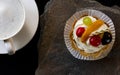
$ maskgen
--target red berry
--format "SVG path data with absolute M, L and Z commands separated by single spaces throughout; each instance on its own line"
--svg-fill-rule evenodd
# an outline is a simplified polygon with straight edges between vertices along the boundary
M 79 27 L 76 32 L 76 35 L 79 37 L 81 37 L 85 30 L 85 28 L 83 27 Z
M 90 43 L 91 45 L 96 47 L 101 44 L 101 40 L 100 36 L 96 35 L 95 35 L 91 37 L 90 38 Z

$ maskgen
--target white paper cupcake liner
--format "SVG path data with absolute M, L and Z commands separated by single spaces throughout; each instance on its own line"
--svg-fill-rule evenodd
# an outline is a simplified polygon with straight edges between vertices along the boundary
M 65 43 L 68 49 L 72 55 L 76 58 L 84 60 L 97 60 L 103 58 L 108 55 L 109 51 L 110 52 L 115 41 L 115 30 L 114 25 L 111 19 L 106 15 L 100 11 L 91 9 L 84 9 L 84 10 L 76 12 L 72 17 L 70 17 L 66 23 L 64 31 L 64 37 Z M 81 55 L 79 51 L 73 49 L 75 48 L 72 47 L 72 43 L 70 39 L 70 35 L 72 28 L 72 27 L 75 22 L 75 21 L 81 19 L 79 18 L 85 15 L 87 15 L 97 17 L 97 18 L 102 20 L 106 23 L 108 24 L 112 34 L 112 43 L 111 41 L 109 48 L 108 46 L 107 50 L 104 51 L 99 57 L 95 58 L 88 56 L 89 57 L 83 56 Z

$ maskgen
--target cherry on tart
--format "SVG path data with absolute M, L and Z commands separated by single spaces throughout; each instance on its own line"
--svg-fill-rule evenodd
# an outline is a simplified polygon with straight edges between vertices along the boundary
M 90 43 L 91 45 L 96 47 L 100 45 L 101 43 L 101 39 L 99 35 L 93 35 L 95 36 L 91 36 L 89 42 L 90 40 Z
M 76 32 L 76 35 L 79 37 L 81 37 L 85 30 L 85 28 L 83 27 L 79 27 Z

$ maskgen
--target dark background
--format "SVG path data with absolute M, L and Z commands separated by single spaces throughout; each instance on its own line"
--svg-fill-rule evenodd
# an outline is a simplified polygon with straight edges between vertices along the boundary
M 6 54 L 0 55 L 0 75 L 34 75 L 35 73 L 36 67 L 37 69 L 38 62 L 38 58 L 37 45 L 40 35 L 40 24 L 35 35 L 31 41 L 23 48 L 20 50 L 15 53 L 17 54 L 11 55 L 12 56 Z M 42 14 L 44 9 L 44 5 L 46 4 L 47 0 L 36 0 L 36 2 L 38 6 L 39 11 L 39 15 L 40 15 Z
M 40 25 L 39 26 L 35 35 L 31 41 L 23 48 L 21 50 L 17 51 L 15 55 L 11 55 L 11 56 L 6 54 L 4 55 L 0 55 L 0 75 L 34 75 L 35 73 L 35 71 L 38 65 L 38 52 L 37 45 L 40 35 Z M 45 4 L 48 3 L 46 2 L 50 0 L 35 0 L 37 4 L 39 11 L 39 15 L 41 15 L 43 13 Z M 103 5 L 112 6 L 116 4 L 116 5 L 120 6 L 120 2 L 119 4 L 118 0 L 96 0 L 102 3 Z M 40 22 L 39 20 L 39 25 L 40 23 Z

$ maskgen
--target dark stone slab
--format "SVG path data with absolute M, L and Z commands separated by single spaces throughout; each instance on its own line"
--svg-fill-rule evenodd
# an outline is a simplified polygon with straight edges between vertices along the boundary
M 120 37 L 119 39 L 120 33 L 120 8 L 116 6 L 111 7 L 104 6 L 97 2 L 93 0 L 52 0 L 48 3 L 47 4 L 45 10 L 43 14 L 40 18 L 41 26 L 41 35 L 40 40 L 38 45 L 39 53 L 39 64 L 38 68 L 36 72 L 36 75 L 120 75 L 120 45 Z M 66 22 L 75 12 L 85 8 L 90 8 L 99 10 L 103 12 L 109 16 L 113 21 L 115 25 L 116 31 L 116 41 L 112 50 L 108 56 L 103 59 L 95 61 L 87 61 L 79 60 L 73 57 L 67 49 L 65 44 L 64 41 L 63 33 L 64 31 L 64 27 Z

